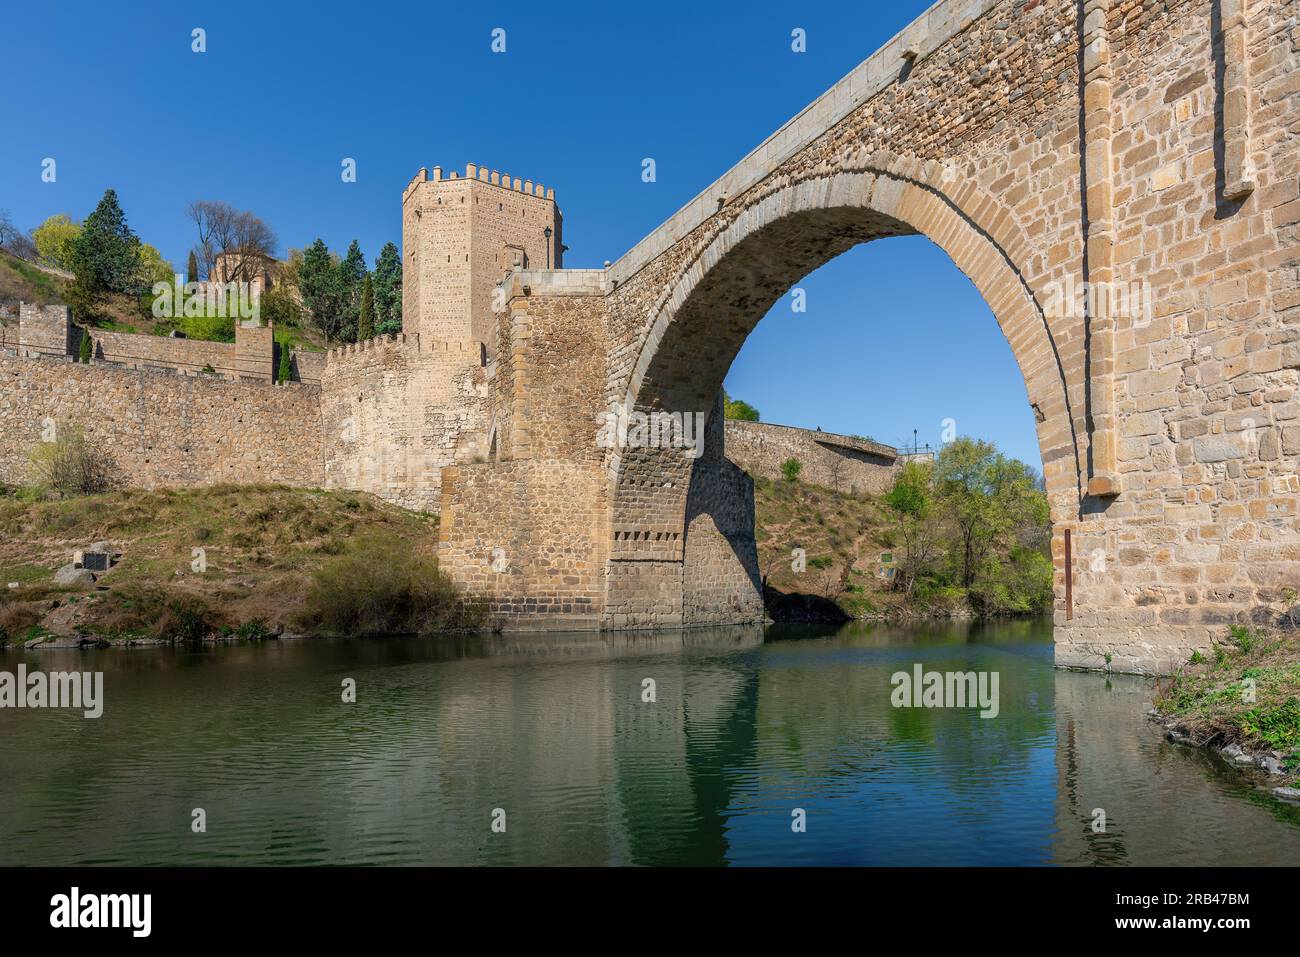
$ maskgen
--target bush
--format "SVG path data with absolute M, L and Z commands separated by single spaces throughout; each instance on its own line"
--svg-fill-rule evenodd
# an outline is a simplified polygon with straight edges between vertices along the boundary
M 782 462 L 781 467 L 781 471 L 783 476 L 786 481 L 795 482 L 802 470 L 802 464 L 797 458 L 791 457 Z
M 80 427 L 66 424 L 60 424 L 55 427 L 56 441 L 39 443 L 29 454 L 33 483 L 42 493 L 62 498 L 102 493 L 109 490 L 112 485 L 111 477 L 112 463 L 106 454 L 91 446 Z
M 462 597 L 451 582 L 440 573 L 434 560 L 413 554 L 410 545 L 403 541 L 371 541 L 319 568 L 314 575 L 300 611 L 294 616 L 294 624 L 305 631 L 342 636 L 358 636 L 396 634 L 421 634 L 481 627 L 487 617 L 484 603 Z

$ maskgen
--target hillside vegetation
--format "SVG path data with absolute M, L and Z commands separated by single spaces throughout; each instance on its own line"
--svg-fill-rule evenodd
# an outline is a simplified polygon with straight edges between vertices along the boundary
M 25 302 L 45 305 L 63 301 L 65 280 L 7 252 L 0 250 L 0 306 L 12 311 L 16 318 L 18 303 Z
M 1052 569 L 1048 550 L 1050 533 L 1045 495 L 1024 463 L 1002 457 L 991 444 L 960 438 L 943 449 L 933 463 L 909 463 L 898 474 L 892 488 L 883 496 L 850 495 L 801 482 L 797 468 L 785 468 L 785 480 L 755 479 L 756 532 L 769 615 L 775 618 L 899 618 L 949 616 L 987 617 L 1044 613 L 1052 604 Z
M 0 493 L 0 641 L 42 641 L 53 635 L 121 639 L 200 639 L 216 635 L 259 637 L 290 630 L 340 634 L 410 633 L 482 625 L 482 610 L 460 600 L 435 568 L 437 518 L 401 509 L 362 493 L 226 485 L 182 490 L 124 491 L 39 501 L 28 491 Z M 122 557 L 96 583 L 57 585 L 54 573 L 70 562 L 73 552 L 101 541 Z

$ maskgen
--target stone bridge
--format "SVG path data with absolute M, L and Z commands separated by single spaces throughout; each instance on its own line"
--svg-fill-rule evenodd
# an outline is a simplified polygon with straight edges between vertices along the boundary
M 602 270 L 516 271 L 503 282 L 508 302 L 497 323 L 490 460 L 443 470 L 441 564 L 461 584 L 487 595 L 508 626 L 628 628 L 754 620 L 762 616 L 749 479 L 723 458 L 718 398 L 725 374 L 754 325 L 799 279 L 857 244 L 899 235 L 924 235 L 941 248 L 981 292 L 1015 355 L 1036 420 L 1053 522 L 1058 663 L 1129 670 L 1165 670 L 1236 622 L 1276 620 L 1300 588 L 1300 372 L 1300 56 L 1300 20 L 1294 0 L 951 0 L 939 2 L 615 263 Z M 677 449 L 604 447 L 596 440 L 603 412 L 619 408 L 709 415 L 704 454 L 694 460 Z

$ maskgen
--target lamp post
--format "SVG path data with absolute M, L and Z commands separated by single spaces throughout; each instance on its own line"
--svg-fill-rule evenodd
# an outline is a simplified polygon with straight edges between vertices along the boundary
M 546 239 L 546 267 L 549 271 L 551 267 L 551 254 L 550 241 L 552 234 L 552 228 L 548 226 L 544 228 L 544 235 Z

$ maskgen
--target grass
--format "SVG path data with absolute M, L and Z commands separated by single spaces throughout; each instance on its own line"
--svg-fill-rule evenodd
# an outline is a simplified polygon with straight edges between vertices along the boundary
M 1201 746 L 1237 744 L 1247 751 L 1270 750 L 1280 752 L 1288 774 L 1300 784 L 1300 640 L 1235 625 L 1211 656 L 1197 654 L 1177 675 L 1157 685 L 1156 708 Z
M 876 577 L 880 554 L 892 546 L 890 530 L 875 497 L 849 494 L 799 481 L 773 480 L 755 476 L 756 537 L 760 568 L 770 588 L 784 595 L 809 595 L 832 602 L 850 617 L 881 615 L 900 605 L 901 597 L 889 591 L 886 581 Z M 803 548 L 806 568 L 800 573 L 792 568 L 792 549 Z
M 4 252 L 0 252 L 0 303 L 15 304 L 20 301 L 44 305 L 62 301 L 64 280 L 38 269 L 33 265 Z
M 40 500 L 23 490 L 0 491 L 0 616 L 11 615 L 10 639 L 25 628 L 33 611 L 43 625 L 61 634 L 88 633 L 110 637 L 192 637 L 199 633 L 273 632 L 308 621 L 337 634 L 470 627 L 479 622 L 468 606 L 462 606 L 435 568 L 437 517 L 405 510 L 362 493 L 255 486 L 219 485 L 181 490 L 118 491 L 57 501 Z M 69 590 L 52 585 L 53 571 L 70 561 L 72 551 L 105 540 L 123 559 L 91 589 Z M 371 588 L 379 610 L 347 612 L 345 599 L 363 607 Z M 399 610 L 386 618 L 380 612 L 391 605 Z M 21 582 L 18 590 L 5 587 L 10 580 Z

